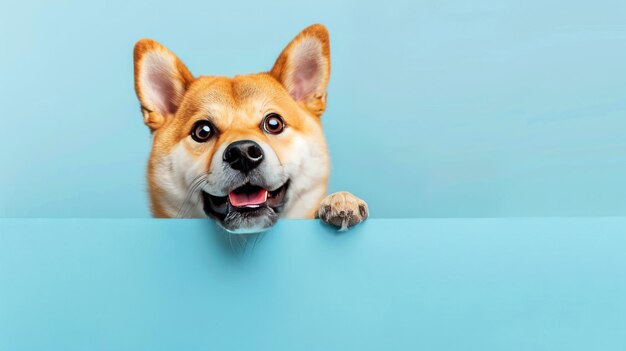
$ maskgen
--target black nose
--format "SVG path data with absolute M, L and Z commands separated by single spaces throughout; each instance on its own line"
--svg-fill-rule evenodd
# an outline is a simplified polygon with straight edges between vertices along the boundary
M 225 150 L 223 156 L 223 160 L 229 164 L 234 169 L 246 173 L 255 168 L 262 162 L 264 156 L 263 151 L 259 145 L 255 142 L 250 140 L 242 140 L 231 143 Z

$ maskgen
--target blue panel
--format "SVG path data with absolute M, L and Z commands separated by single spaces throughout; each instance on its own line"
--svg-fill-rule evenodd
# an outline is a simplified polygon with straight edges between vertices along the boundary
M 475 219 L 371 220 L 346 234 L 339 234 L 315 221 L 283 221 L 243 254 L 234 254 L 222 233 L 209 222 L 197 220 L 0 220 L 0 350 L 399 350 L 625 350 L 626 319 L 626 218 L 570 219 Z

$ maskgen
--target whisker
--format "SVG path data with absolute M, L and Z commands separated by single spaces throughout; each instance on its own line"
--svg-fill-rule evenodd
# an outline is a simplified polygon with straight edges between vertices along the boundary
M 246 252 L 247 244 L 247 235 L 242 235 L 241 238 L 238 239 L 242 254 L 243 256 Z
M 201 190 L 203 186 L 204 182 L 202 184 L 197 187 L 194 191 L 195 195 L 195 199 L 192 203 L 191 206 L 188 206 L 188 213 L 186 213 L 186 217 L 188 215 L 190 215 L 190 211 L 198 206 L 198 205 L 202 199 L 202 195 Z
M 231 251 L 237 252 L 236 251 L 233 245 L 232 238 L 233 235 L 229 233 L 225 234 L 228 236 L 229 243 Z
M 260 235 L 262 235 L 262 233 L 257 233 L 259 234 L 255 234 L 255 236 L 251 250 L 251 252 L 254 252 L 255 246 L 256 248 L 257 242 L 258 240 Z
M 178 218 L 183 218 L 189 210 L 188 204 L 194 194 L 195 194 L 199 187 L 203 186 L 206 181 L 207 174 L 201 174 L 196 177 L 192 180 L 191 185 L 188 190 L 184 200 L 182 203 L 176 216 Z M 196 204 L 197 206 L 197 201 Z
M 188 205 L 186 211 L 185 210 L 183 217 L 187 217 L 192 208 L 195 208 L 201 200 L 202 199 L 201 192 L 197 192 L 197 190 L 201 189 L 203 186 L 205 182 L 203 179 L 202 181 L 200 181 L 198 185 L 196 185 L 192 191 L 192 196 L 195 195 L 195 200 L 191 203 L 189 202 L 190 198 L 187 202 Z
M 197 206 L 200 202 L 202 200 L 202 196 L 201 193 L 197 193 L 197 195 L 195 201 L 194 201 L 192 206 L 188 206 L 189 210 L 191 210 L 193 208 L 197 207 Z
M 185 214 L 187 211 L 188 204 L 191 197 L 195 191 L 195 185 L 191 185 L 193 186 L 190 186 L 187 192 L 187 194 L 180 207 L 176 217 L 179 218 L 184 218 Z
M 262 242 L 265 236 L 265 232 L 262 232 L 258 234 L 258 239 L 259 237 L 258 242 L 260 244 Z

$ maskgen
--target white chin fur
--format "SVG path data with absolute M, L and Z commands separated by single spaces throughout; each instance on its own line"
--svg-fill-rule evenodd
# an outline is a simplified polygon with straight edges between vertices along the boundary
M 246 234 L 255 234 L 264 232 L 270 229 L 272 227 L 258 228 L 245 228 L 233 229 L 229 229 L 222 227 L 224 230 L 231 234 L 235 234 L 239 235 Z

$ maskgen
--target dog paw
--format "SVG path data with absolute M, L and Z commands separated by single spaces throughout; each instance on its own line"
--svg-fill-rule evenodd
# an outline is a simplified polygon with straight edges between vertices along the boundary
M 316 216 L 326 223 L 340 228 L 339 231 L 345 231 L 349 227 L 360 223 L 368 217 L 368 206 L 364 201 L 350 193 L 346 192 L 338 192 L 327 196 L 321 203 Z

